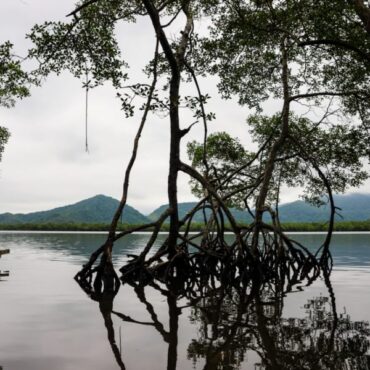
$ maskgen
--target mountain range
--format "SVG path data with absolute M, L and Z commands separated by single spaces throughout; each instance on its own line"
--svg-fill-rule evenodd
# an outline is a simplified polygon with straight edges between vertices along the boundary
M 74 204 L 56 208 L 49 210 L 36 212 L 25 214 L 18 214 L 6 213 L 0 214 L 0 224 L 4 225 L 9 224 L 42 223 L 80 223 L 93 224 L 98 223 L 109 224 L 116 209 L 119 203 L 116 199 L 102 195 L 97 195 L 93 197 L 86 199 Z M 308 204 L 303 201 L 300 200 L 293 202 L 281 205 L 279 209 L 281 222 L 319 222 L 328 220 L 329 210 L 328 206 L 323 206 L 318 208 Z M 346 195 L 335 195 L 336 206 L 342 209 L 340 212 L 341 217 L 337 216 L 337 221 L 361 221 L 370 219 L 370 194 L 350 194 Z M 163 205 L 158 208 L 148 215 L 144 215 L 132 207 L 127 205 L 123 216 L 121 222 L 128 224 L 143 224 L 155 219 L 166 209 L 167 205 Z M 251 218 L 247 212 L 235 209 L 230 210 L 238 222 L 245 223 L 250 222 Z M 179 215 L 181 219 L 190 210 L 195 206 L 195 202 L 179 203 Z M 204 214 L 200 211 L 194 215 L 193 221 L 198 222 L 202 222 Z
M 298 200 L 290 203 L 282 204 L 279 208 L 279 213 L 281 222 L 324 222 L 328 220 L 330 210 L 328 205 L 317 207 L 311 205 L 301 200 Z M 336 218 L 337 221 L 361 221 L 370 219 L 370 194 L 349 194 L 347 195 L 334 195 L 335 205 L 340 209 Z M 248 212 L 232 208 L 231 212 L 237 221 L 243 223 L 247 223 L 251 221 L 251 217 Z M 179 203 L 179 213 L 180 219 L 197 204 L 195 202 Z M 154 221 L 167 207 L 167 205 L 163 205 L 147 216 Z M 203 218 L 202 211 L 198 211 L 192 219 L 196 222 L 202 222 Z M 209 216 L 209 210 L 205 213 Z

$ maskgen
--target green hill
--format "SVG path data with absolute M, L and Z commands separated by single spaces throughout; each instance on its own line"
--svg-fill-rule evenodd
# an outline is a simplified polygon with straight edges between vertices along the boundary
M 76 223 L 87 224 L 110 224 L 113 215 L 118 205 L 118 201 L 113 198 L 102 195 L 98 195 L 74 204 L 45 211 L 35 212 L 27 214 L 14 214 L 8 213 L 0 214 L 0 225 L 37 224 L 47 224 L 45 223 L 58 224 Z M 325 206 L 318 208 L 301 201 L 294 202 L 280 205 L 280 218 L 282 222 L 296 223 L 322 222 L 327 221 L 329 214 L 329 208 Z M 336 221 L 362 221 L 370 219 L 370 194 L 350 194 L 348 195 L 339 195 L 335 196 L 336 206 L 343 209 L 339 212 L 343 218 L 336 216 Z M 152 212 L 149 216 L 145 216 L 135 209 L 127 205 L 122 219 L 122 223 L 129 224 L 142 224 L 157 219 L 162 212 L 167 208 L 167 205 L 163 205 Z M 234 209 L 230 210 L 238 222 L 243 223 L 249 223 L 251 219 L 250 215 L 245 211 Z M 194 202 L 179 203 L 179 211 L 180 219 L 197 204 Z M 193 222 L 203 222 L 203 215 L 202 211 L 198 211 L 193 218 Z M 206 210 L 207 218 L 210 214 L 210 210 Z
M 14 224 L 37 223 L 100 223 L 109 224 L 119 203 L 116 199 L 102 195 L 97 195 L 74 204 L 61 207 L 45 211 L 36 212 L 25 214 L 14 214 L 8 213 L 0 214 L 0 224 Z M 132 224 L 141 224 L 149 222 L 148 218 L 143 215 L 132 207 L 126 205 L 122 221 L 123 223 Z
M 370 194 L 350 194 L 346 195 L 334 195 L 335 205 L 341 209 L 338 212 L 340 216 L 336 216 L 336 221 L 362 221 L 370 219 Z M 296 201 L 291 203 L 285 204 L 280 207 L 280 218 L 282 222 L 313 222 L 326 221 L 329 216 L 329 207 L 326 205 L 318 208 L 308 204 L 303 201 Z
M 329 208 L 327 205 L 320 207 L 313 206 L 303 201 L 299 200 L 294 202 L 288 203 L 281 205 L 279 209 L 280 219 L 283 222 L 323 222 L 328 220 L 329 214 Z M 337 212 L 343 217 L 336 216 L 336 221 L 362 221 L 370 219 L 370 194 L 350 194 L 346 195 L 335 195 L 335 205 L 342 209 Z M 236 209 L 232 209 L 232 213 L 238 222 L 243 223 L 248 223 L 251 219 L 250 215 L 245 211 L 241 211 Z M 180 218 L 184 217 L 186 213 L 192 209 L 196 204 L 195 202 L 179 203 L 179 212 Z M 152 220 L 155 220 L 167 207 L 167 205 L 163 205 L 147 216 Z M 196 222 L 203 222 L 203 217 L 202 212 L 198 211 L 193 219 Z M 208 211 L 206 215 L 210 215 Z

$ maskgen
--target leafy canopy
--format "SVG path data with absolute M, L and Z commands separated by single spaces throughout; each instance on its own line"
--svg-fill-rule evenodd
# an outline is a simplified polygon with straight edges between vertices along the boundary
M 370 40 L 352 7 L 344 1 L 313 1 L 309 0 L 281 1 L 256 1 L 233 0 L 220 4 L 218 11 L 213 13 L 209 36 L 202 38 L 199 47 L 203 52 L 197 53 L 204 69 L 220 77 L 219 89 L 225 98 L 237 95 L 241 104 L 246 104 L 261 111 L 263 102 L 270 98 L 282 99 L 283 87 L 281 82 L 282 70 L 282 53 L 286 52 L 289 71 L 289 95 L 293 102 L 304 98 L 318 105 L 330 96 L 337 96 L 342 108 L 352 114 L 361 113 L 366 122 L 366 113 L 369 108 L 370 62 L 364 61 L 363 53 L 357 53 L 352 49 L 370 51 Z M 305 45 L 305 41 L 322 41 L 322 44 Z M 338 40 L 338 43 L 325 43 L 323 41 Z M 353 48 L 341 46 L 345 43 Z M 339 41 L 343 43 L 338 46 Z
M 9 42 L 6 42 L 0 45 L 0 107 L 10 108 L 14 106 L 16 99 L 21 99 L 29 96 L 29 85 L 32 81 L 32 78 L 22 68 L 20 60 L 12 54 L 12 49 L 13 45 Z M 0 127 L 0 162 L 4 151 L 4 147 L 8 140 L 10 135 L 8 130 L 4 127 Z
M 0 106 L 8 108 L 14 106 L 16 99 L 21 99 L 30 95 L 28 85 L 30 81 L 30 76 L 21 68 L 21 62 L 12 55 L 12 49 L 13 45 L 9 42 L 0 45 Z
M 289 118 L 290 132 L 288 138 L 279 150 L 273 175 L 268 202 L 272 204 L 279 200 L 279 188 L 284 184 L 290 187 L 303 187 L 302 197 L 317 205 L 321 204 L 322 198 L 326 193 L 324 185 L 316 169 L 320 169 L 329 181 L 334 192 L 343 193 L 350 187 L 358 186 L 370 176 L 363 168 L 363 161 L 369 157 L 370 146 L 368 141 L 363 140 L 361 130 L 355 127 L 340 125 L 335 125 L 329 122 L 321 126 L 304 117 L 300 117 L 292 113 Z M 259 148 L 263 148 L 259 154 L 247 151 L 237 139 L 224 132 L 214 133 L 209 136 L 207 142 L 207 157 L 210 168 L 209 179 L 215 187 L 220 187 L 222 195 L 235 207 L 244 208 L 248 195 L 250 199 L 256 198 L 258 187 L 263 176 L 268 154 L 276 138 L 280 135 L 281 125 L 281 115 L 270 116 L 252 115 L 247 120 L 252 138 Z M 203 162 L 204 144 L 194 141 L 188 144 L 188 154 L 193 166 L 204 173 L 206 169 Z M 193 194 L 200 198 L 204 196 L 204 191 L 196 182 L 190 181 Z M 236 173 L 233 177 L 225 181 L 232 173 Z

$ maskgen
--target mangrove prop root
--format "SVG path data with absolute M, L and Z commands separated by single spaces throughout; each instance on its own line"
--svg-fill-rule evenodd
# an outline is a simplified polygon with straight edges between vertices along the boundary
M 324 266 L 321 259 L 317 259 L 311 252 L 279 231 L 273 230 L 271 226 L 261 227 L 259 231 L 260 243 L 256 253 L 250 254 L 250 248 L 253 241 L 254 225 L 249 229 L 244 230 L 240 240 L 228 244 L 220 237 L 210 238 L 205 242 L 200 233 L 194 236 L 179 236 L 176 252 L 169 257 L 165 241 L 156 253 L 151 256 L 148 254 L 154 242 L 153 233 L 142 255 L 132 256 L 130 261 L 120 268 L 120 276 L 117 275 L 110 260 L 105 260 L 105 254 L 101 251 L 101 259 L 99 264 L 84 270 L 84 274 L 78 275 L 78 283 L 90 294 L 109 290 L 114 291 L 120 283 L 147 285 L 157 281 L 175 287 L 181 291 L 194 291 L 201 290 L 205 281 L 214 281 L 214 287 L 221 283 L 241 289 L 256 280 L 262 283 L 274 281 L 285 281 L 286 291 L 291 291 L 293 286 L 304 280 L 307 286 L 317 279 L 323 268 L 330 274 L 331 266 Z

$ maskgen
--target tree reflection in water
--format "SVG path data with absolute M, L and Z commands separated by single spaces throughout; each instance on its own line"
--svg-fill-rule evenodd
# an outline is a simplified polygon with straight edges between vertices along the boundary
M 350 316 L 344 312 L 338 316 L 335 305 L 335 297 L 328 276 L 324 270 L 323 274 L 328 290 L 328 295 L 323 295 L 309 299 L 303 307 L 305 314 L 303 318 L 284 318 L 282 315 L 285 296 L 296 287 L 283 281 L 266 281 L 259 283 L 255 281 L 241 288 L 227 286 L 202 283 L 202 293 L 166 287 L 153 282 L 149 285 L 161 294 L 167 302 L 169 315 L 168 323 L 164 323 L 159 320 L 153 302 L 145 293 L 146 287 L 139 285 L 133 285 L 133 289 L 143 307 L 149 314 L 150 320 L 146 322 L 137 320 L 113 309 L 113 301 L 119 287 L 112 292 L 97 292 L 82 286 L 92 299 L 98 301 L 107 331 L 107 336 L 119 369 L 126 369 L 116 342 L 112 314 L 127 322 L 154 327 L 164 342 L 168 344 L 167 370 L 177 370 L 177 356 L 179 316 L 183 311 L 190 312 L 189 321 L 198 327 L 196 338 L 188 346 L 187 353 L 194 366 L 206 370 L 241 370 L 247 361 L 247 356 L 253 352 L 258 354 L 259 360 L 248 367 L 257 370 L 283 370 L 304 369 L 327 370 L 363 370 L 370 369 L 370 357 L 368 356 L 370 331 L 368 323 L 363 321 L 351 321 Z M 183 306 L 184 298 L 188 303 Z
M 344 313 L 336 317 L 335 301 L 326 296 L 321 296 L 310 299 L 304 306 L 306 314 L 304 318 L 283 318 L 281 314 L 283 301 L 277 302 L 271 298 L 271 292 L 263 288 L 246 306 L 246 297 L 235 292 L 225 294 L 224 290 L 213 292 L 192 308 L 191 320 L 199 326 L 199 334 L 198 339 L 194 339 L 188 348 L 188 357 L 196 363 L 202 357 L 205 361 L 204 369 L 212 369 L 223 370 L 240 369 L 248 351 L 256 351 L 261 360 L 253 366 L 257 370 L 306 369 L 361 370 L 369 369 L 369 358 L 366 354 L 369 348 L 369 338 L 370 332 L 368 323 L 363 321 L 352 322 L 349 315 Z

